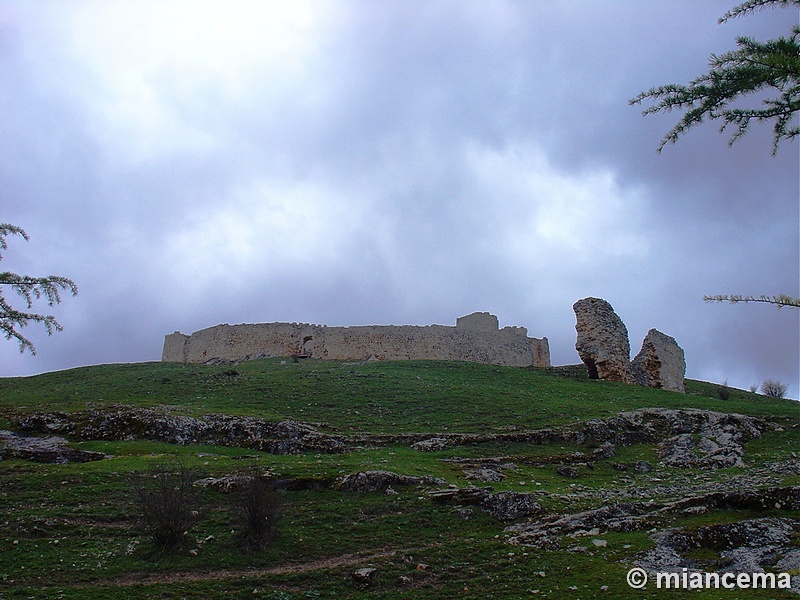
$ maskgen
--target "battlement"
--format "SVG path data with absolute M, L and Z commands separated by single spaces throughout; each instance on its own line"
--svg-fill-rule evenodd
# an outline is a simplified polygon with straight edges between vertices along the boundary
M 397 325 L 334 327 L 299 323 L 223 324 L 198 331 L 190 335 L 177 332 L 165 336 L 162 362 L 202 363 L 214 360 L 237 361 L 252 357 L 292 356 L 333 360 L 409 360 L 413 359 L 456 360 L 511 366 L 550 367 L 549 344 L 547 338 L 529 338 L 525 327 L 505 327 L 501 330 L 496 316 L 483 311 L 458 318 L 455 327 L 438 325 L 421 326 Z

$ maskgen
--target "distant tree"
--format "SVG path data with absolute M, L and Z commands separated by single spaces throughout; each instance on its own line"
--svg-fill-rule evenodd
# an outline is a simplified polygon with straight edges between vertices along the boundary
M 686 85 L 672 84 L 660 86 L 641 93 L 629 101 L 633 106 L 649 99 L 657 102 L 643 111 L 643 115 L 687 109 L 682 118 L 662 139 L 658 149 L 659 154 L 668 143 L 676 143 L 679 137 L 706 119 L 722 121 L 721 132 L 731 125 L 735 129 L 728 145 L 734 143 L 748 131 L 751 122 L 773 121 L 773 139 L 772 154 L 776 154 L 781 141 L 792 140 L 800 134 L 800 128 L 795 117 L 800 109 L 800 26 L 793 24 L 790 36 L 762 42 L 746 37 L 737 38 L 738 49 L 719 55 L 712 54 L 709 60 L 710 70 Z M 770 296 L 714 295 L 703 298 L 707 302 L 762 302 L 784 307 L 800 307 L 800 299 L 784 295 Z M 800 6 L 800 0 L 749 0 L 736 6 L 719 19 L 719 24 L 770 6 Z M 777 92 L 777 96 L 763 99 L 760 107 L 747 108 L 733 103 L 750 94 L 761 93 L 770 90 Z
M 800 134 L 800 128 L 794 118 L 800 107 L 800 26 L 793 24 L 790 36 L 762 42 L 746 37 L 737 37 L 738 49 L 719 55 L 712 54 L 709 60 L 710 71 L 691 81 L 688 86 L 677 84 L 662 85 L 641 93 L 629 101 L 632 105 L 651 99 L 657 102 L 643 111 L 643 115 L 682 109 L 688 110 L 674 127 L 663 137 L 658 148 L 659 153 L 669 143 L 675 143 L 681 135 L 705 120 L 722 120 L 721 132 L 733 125 L 734 131 L 729 143 L 733 144 L 747 132 L 752 121 L 760 122 L 773 121 L 774 138 L 772 151 L 775 155 L 781 140 L 791 140 Z M 735 7 L 719 19 L 719 23 L 757 11 L 771 5 L 787 6 L 800 4 L 800 0 L 749 0 Z M 778 96 L 763 99 L 761 106 L 747 108 L 732 104 L 742 97 L 768 90 L 776 91 Z
M 34 277 L 7 272 L 0 272 L 0 286 L 5 286 L 24 298 L 27 309 L 32 309 L 34 300 L 44 298 L 50 307 L 61 302 L 60 291 L 67 290 L 74 296 L 78 292 L 76 284 L 68 278 L 56 276 Z M 55 331 L 63 331 L 62 327 L 52 315 L 42 315 L 29 312 L 18 311 L 11 306 L 3 295 L 0 287 L 0 329 L 7 340 L 14 338 L 19 342 L 21 352 L 29 350 L 33 356 L 37 353 L 32 342 L 21 334 L 18 330 L 32 322 L 42 323 L 50 336 Z M 29 237 L 24 230 L 11 224 L 0 224 L 0 250 L 7 250 L 6 236 L 19 235 L 27 241 Z

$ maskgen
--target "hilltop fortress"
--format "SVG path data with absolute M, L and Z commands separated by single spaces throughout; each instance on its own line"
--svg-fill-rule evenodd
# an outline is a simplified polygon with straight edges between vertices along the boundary
M 336 360 L 408 360 L 413 359 L 456 360 L 517 367 L 550 367 L 549 344 L 547 338 L 529 338 L 525 327 L 499 327 L 498 318 L 487 312 L 477 312 L 457 319 L 455 327 L 438 325 L 421 326 L 395 325 L 335 327 L 297 323 L 221 324 L 188 335 L 176 331 L 165 336 L 162 358 L 164 362 L 204 363 L 211 361 L 236 361 L 266 357 L 294 357 Z

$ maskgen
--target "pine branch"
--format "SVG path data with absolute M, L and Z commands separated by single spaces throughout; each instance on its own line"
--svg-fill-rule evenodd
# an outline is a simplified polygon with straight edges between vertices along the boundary
M 50 307 L 61 302 L 61 291 L 69 291 L 74 297 L 78 292 L 77 285 L 70 279 L 58 276 L 34 277 L 7 272 L 0 272 L 0 286 L 6 286 L 24 299 L 27 309 L 31 309 L 35 300 L 44 299 Z M 37 353 L 32 342 L 18 331 L 32 322 L 43 324 L 49 336 L 63 329 L 53 315 L 44 315 L 16 310 L 6 300 L 0 292 L 0 331 L 6 340 L 14 339 L 18 341 L 21 353 L 28 349 L 33 356 Z M 7 249 L 6 237 L 10 235 L 19 235 L 27 241 L 29 237 L 24 230 L 16 226 L 8 224 L 0 224 L 0 249 Z
M 51 276 L 40 278 L 20 275 L 4 271 L 0 276 L 0 285 L 8 285 L 16 293 L 24 297 L 28 308 L 32 307 L 34 299 L 45 298 L 50 307 L 61 302 L 60 290 L 70 291 L 73 296 L 77 295 L 78 291 L 76 284 L 68 278 L 56 276 Z
M 793 124 L 796 113 L 800 110 L 800 26 L 793 25 L 790 37 L 781 37 L 763 43 L 746 37 L 736 39 L 738 49 L 719 55 L 710 55 L 709 72 L 698 77 L 686 85 L 673 84 L 660 86 L 641 93 L 629 101 L 630 105 L 640 104 L 647 100 L 655 101 L 653 105 L 643 110 L 642 115 L 647 115 L 681 109 L 687 110 L 676 125 L 666 133 L 656 151 L 660 153 L 667 144 L 676 142 L 683 134 L 706 120 L 722 120 L 721 132 L 731 125 L 735 130 L 728 144 L 732 144 L 747 132 L 752 121 L 760 122 L 774 121 L 772 155 L 776 154 L 781 140 L 791 140 L 800 135 L 800 126 Z M 749 108 L 730 108 L 732 103 L 742 97 L 769 89 L 779 92 L 776 97 L 764 100 L 761 107 Z M 725 17 L 732 18 L 771 4 L 800 4 L 800 0 L 753 0 L 740 5 Z
M 760 297 L 736 295 L 716 295 L 714 296 L 705 296 L 704 301 L 709 303 L 714 302 L 727 302 L 734 304 L 742 302 L 745 303 L 755 302 L 760 303 L 766 303 L 775 305 L 779 308 L 787 307 L 800 308 L 800 298 L 794 298 L 786 295 L 770 296 L 761 295 Z
M 800 4 L 800 0 L 748 0 L 730 10 L 717 20 L 721 25 L 731 19 L 751 14 L 770 5 L 777 5 L 784 7 L 793 4 Z
M 0 226 L 0 249 L 5 250 L 8 248 L 5 238 L 9 235 L 20 235 L 28 242 L 29 238 L 25 231 L 21 228 L 7 223 L 2 223 Z M 0 261 L 2 258 L 2 254 L 0 254 Z
M 4 298 L 0 295 L 0 329 L 7 340 L 14 338 L 19 342 L 20 350 L 22 354 L 26 349 L 30 351 L 32 355 L 36 355 L 36 350 L 32 342 L 27 338 L 21 334 L 18 330 L 26 326 L 31 322 L 42 323 L 46 329 L 49 336 L 55 332 L 64 330 L 53 315 L 42 315 L 18 311 L 9 305 Z

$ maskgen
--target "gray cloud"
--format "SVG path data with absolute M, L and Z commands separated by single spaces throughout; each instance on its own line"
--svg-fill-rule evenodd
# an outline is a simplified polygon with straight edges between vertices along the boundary
M 635 348 L 651 326 L 675 336 L 687 352 L 688 375 L 746 387 L 763 378 L 780 378 L 798 396 L 798 313 L 761 306 L 705 305 L 701 296 L 711 293 L 798 293 L 798 148 L 788 143 L 771 158 L 769 128 L 754 131 L 733 147 L 709 124 L 657 155 L 654 148 L 678 115 L 643 118 L 626 100 L 654 84 L 687 81 L 705 70 L 708 54 L 733 48 L 736 34 L 764 39 L 787 33 L 794 14 L 778 9 L 717 26 L 730 3 L 722 0 L 688 8 L 679 2 L 382 2 L 296 3 L 291 13 L 267 3 L 109 3 L 2 3 L 0 30 L 0 110 L 4 144 L 0 148 L 1 218 L 27 228 L 31 242 L 13 241 L 2 268 L 35 274 L 58 273 L 75 278 L 81 294 L 54 309 L 66 330 L 52 338 L 29 328 L 40 355 L 19 357 L 12 342 L 0 346 L 4 375 L 24 374 L 85 364 L 159 359 L 162 336 L 176 329 L 188 332 L 221 322 L 306 321 L 336 325 L 379 323 L 448 323 L 472 310 L 491 310 L 506 325 L 521 325 L 550 338 L 554 363 L 577 363 L 571 303 L 591 294 L 608 298 L 628 325 Z

